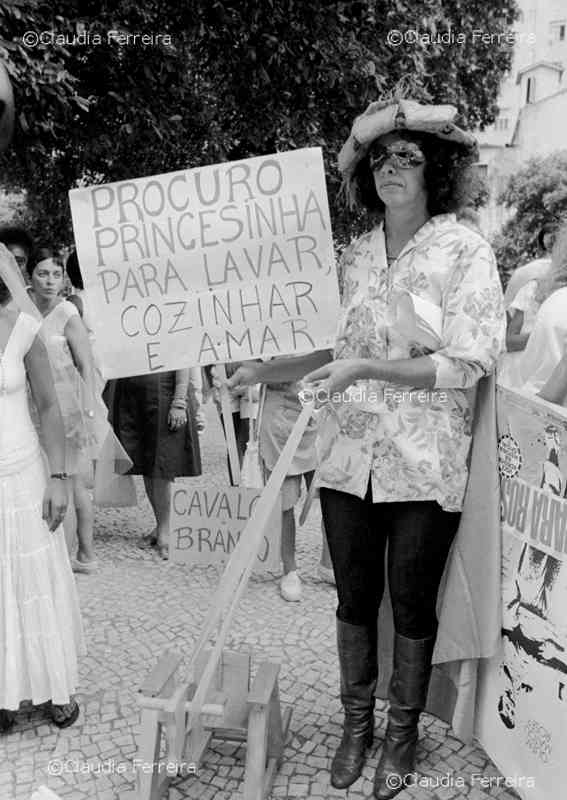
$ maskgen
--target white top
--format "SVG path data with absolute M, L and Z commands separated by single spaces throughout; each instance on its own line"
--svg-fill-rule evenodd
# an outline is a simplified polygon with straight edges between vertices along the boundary
M 532 261 L 527 264 L 516 269 L 512 275 L 506 289 L 504 296 L 504 304 L 507 310 L 510 306 L 519 290 L 528 282 L 534 280 L 538 280 L 545 276 L 549 269 L 551 262 L 551 258 L 541 258 Z
M 15 322 L 4 350 L 0 352 L 0 474 L 12 464 L 32 453 L 36 452 L 38 448 L 37 435 L 30 416 L 26 386 L 26 375 L 24 359 L 32 344 L 40 326 L 37 320 L 21 312 Z
M 530 392 L 536 393 L 540 391 L 567 350 L 567 286 L 554 292 L 541 306 L 538 312 L 533 329 L 519 365 L 520 380 L 522 385 L 517 388 L 524 388 Z
M 524 315 L 521 331 L 522 334 L 530 334 L 533 329 L 540 305 L 536 298 L 537 291 L 539 284 L 539 280 L 531 280 L 522 286 L 509 306 L 509 310 L 512 314 L 514 310 L 522 311 Z

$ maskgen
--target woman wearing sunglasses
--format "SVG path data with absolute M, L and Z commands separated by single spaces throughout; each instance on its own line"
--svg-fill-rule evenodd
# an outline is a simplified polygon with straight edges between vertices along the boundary
M 393 675 L 389 688 L 388 726 L 375 780 L 374 796 L 383 800 L 401 792 L 414 770 L 419 718 L 426 701 L 437 629 L 436 604 L 441 577 L 459 524 L 467 479 L 476 383 L 493 370 L 504 341 L 505 321 L 500 283 L 492 250 L 483 237 L 456 221 L 455 213 L 467 202 L 468 167 L 475 159 L 475 138 L 454 124 L 456 110 L 451 106 L 425 106 L 409 100 L 373 103 L 356 121 L 339 157 L 339 164 L 351 202 L 377 213 L 377 225 L 350 245 L 343 254 L 344 295 L 333 358 L 318 356 L 325 365 L 305 375 L 305 382 L 323 381 L 334 408 L 321 410 L 318 485 L 338 591 L 337 630 L 342 699 L 345 715 L 343 736 L 332 764 L 331 784 L 346 789 L 361 775 L 366 749 L 373 741 L 374 697 L 377 681 L 377 619 L 387 574 L 395 627 Z M 270 365 L 246 365 L 228 382 L 231 386 L 270 379 Z M 309 357 L 295 358 L 297 372 L 307 372 Z M 291 359 L 286 378 L 294 378 Z

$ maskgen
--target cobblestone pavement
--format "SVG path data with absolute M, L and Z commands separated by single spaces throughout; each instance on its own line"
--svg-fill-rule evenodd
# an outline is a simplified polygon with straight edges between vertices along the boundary
M 138 549 L 139 537 L 153 526 L 149 507 L 140 489 L 138 509 L 98 511 L 96 527 L 97 548 L 103 566 L 97 575 L 77 575 L 88 649 L 81 662 L 79 694 L 82 715 L 74 726 L 62 732 L 50 724 L 43 708 L 21 708 L 14 731 L 0 739 L 0 800 L 29 800 L 34 789 L 44 784 L 63 798 L 74 800 L 124 800 L 134 788 L 133 764 L 140 727 L 136 695 L 138 687 L 165 647 L 173 647 L 186 654 L 190 654 L 219 576 L 218 568 L 177 565 L 157 560 L 154 554 Z M 319 509 L 314 507 L 298 538 L 298 564 L 305 585 L 302 603 L 288 604 L 279 597 L 277 579 L 253 577 L 237 612 L 227 645 L 234 649 L 253 648 L 256 663 L 265 658 L 281 662 L 280 687 L 282 702 L 293 705 L 293 716 L 283 765 L 276 778 L 271 798 L 358 799 L 372 797 L 372 781 L 385 724 L 384 705 L 377 704 L 377 744 L 372 748 L 361 778 L 345 793 L 329 786 L 329 765 L 340 735 L 342 716 L 338 695 L 338 675 L 334 627 L 335 590 L 316 577 L 320 546 Z M 511 799 L 516 796 L 497 782 L 498 771 L 480 748 L 464 745 L 449 734 L 446 724 L 424 714 L 418 757 L 420 774 L 432 777 L 428 787 L 414 786 L 398 797 L 447 800 L 458 797 Z M 168 799 L 235 800 L 242 797 L 243 747 L 219 743 L 207 752 L 200 774 L 173 781 Z M 208 428 L 202 441 L 204 453 L 204 477 L 186 481 L 195 485 L 226 485 L 227 479 L 220 428 L 212 405 L 207 406 Z M 491 788 L 485 789 L 474 775 L 493 776 Z

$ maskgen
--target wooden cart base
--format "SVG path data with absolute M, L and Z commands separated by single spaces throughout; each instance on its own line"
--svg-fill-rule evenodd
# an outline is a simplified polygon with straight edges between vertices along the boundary
M 176 676 L 182 656 L 168 650 L 160 659 L 140 690 L 139 700 L 142 710 L 142 730 L 140 747 L 134 763 L 136 778 L 135 800 L 159 800 L 166 795 L 171 778 L 177 775 L 197 775 L 204 755 L 212 739 L 246 743 L 246 755 L 243 800 L 266 800 L 281 762 L 292 713 L 291 708 L 282 709 L 279 696 L 278 679 L 280 665 L 269 662 L 261 663 L 253 680 L 251 680 L 251 654 L 223 651 L 212 687 L 196 721 L 187 729 L 188 714 L 192 710 L 191 701 L 208 658 L 208 652 L 204 652 L 201 663 L 197 663 L 194 683 L 178 686 Z

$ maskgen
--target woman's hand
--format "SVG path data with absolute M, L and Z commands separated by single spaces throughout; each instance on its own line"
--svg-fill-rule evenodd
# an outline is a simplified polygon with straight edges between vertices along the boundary
M 174 407 L 173 404 L 170 408 L 168 416 L 168 427 L 171 432 L 174 432 L 183 427 L 187 424 L 187 410 L 185 409 Z
M 329 363 L 324 366 L 305 375 L 302 382 L 304 384 L 318 383 L 325 382 L 325 386 L 320 389 L 324 389 L 329 400 L 332 399 L 333 394 L 343 392 L 361 377 L 361 361 L 358 359 L 339 359 Z
M 50 478 L 44 493 L 42 515 L 43 520 L 46 522 L 51 532 L 55 531 L 63 521 L 67 511 L 68 499 L 67 481 L 55 478 Z
M 243 395 L 247 393 L 248 387 L 259 383 L 259 370 L 263 364 L 256 362 L 249 362 L 241 365 L 227 382 L 227 387 L 233 396 Z

